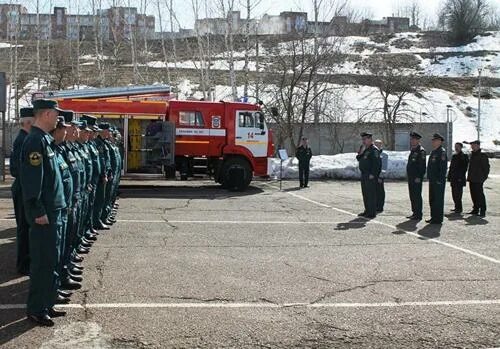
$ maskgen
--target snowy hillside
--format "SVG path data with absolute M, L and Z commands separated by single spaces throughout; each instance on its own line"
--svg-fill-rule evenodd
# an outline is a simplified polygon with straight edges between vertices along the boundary
M 340 37 L 330 37 L 327 41 L 335 51 L 348 56 L 346 61 L 331 67 L 330 72 L 341 74 L 365 74 L 361 62 L 373 54 L 396 54 L 413 55 L 419 63 L 415 68 L 415 72 L 426 75 L 455 77 L 468 76 L 477 76 L 478 68 L 482 68 L 484 76 L 500 78 L 500 32 L 492 32 L 485 36 L 478 36 L 473 43 L 464 46 L 452 47 L 436 47 L 428 48 L 422 42 L 420 33 L 396 33 L 393 38 L 383 44 L 372 41 L 369 37 L 354 36 Z M 201 62 L 194 60 L 187 60 L 175 63 L 169 61 L 168 68 L 196 69 L 201 66 Z M 229 66 L 226 58 L 228 54 L 218 54 L 211 63 L 211 69 L 218 70 L 227 70 Z M 258 49 L 261 57 L 260 70 L 264 72 L 266 65 L 265 61 L 276 54 L 275 50 L 270 51 L 262 44 Z M 244 70 L 244 52 L 235 52 L 235 70 Z M 151 61 L 147 65 L 153 68 L 164 68 L 168 65 L 161 61 Z M 278 45 L 277 51 L 282 55 L 287 55 L 287 42 Z M 251 59 L 249 66 L 249 71 L 256 71 L 256 63 Z M 255 49 L 249 51 L 249 56 L 253 58 L 257 55 Z M 312 51 L 313 40 L 307 40 L 308 45 Z M 434 58 L 426 57 L 430 55 Z
M 372 54 L 413 55 L 419 64 L 415 66 L 414 74 L 439 77 L 466 77 L 477 76 L 479 67 L 483 69 L 482 76 L 492 78 L 500 78 L 500 32 L 494 32 L 484 36 L 479 36 L 469 45 L 454 47 L 436 47 L 432 49 L 433 58 L 429 58 L 431 51 L 422 40 L 422 35 L 418 33 L 399 33 L 385 43 L 374 42 L 368 37 L 332 37 L 328 40 L 341 53 L 347 55 L 346 61 L 328 69 L 330 73 L 363 75 L 367 73 L 360 68 L 360 60 L 368 59 Z M 422 95 L 409 97 L 403 110 L 408 116 L 407 122 L 446 122 L 448 113 L 448 105 L 450 105 L 449 118 L 453 125 L 453 142 L 477 139 L 476 129 L 478 109 L 478 100 L 471 93 L 462 95 L 435 88 L 423 90 Z M 340 111 L 341 115 L 334 118 L 338 121 L 379 121 L 382 117 L 380 110 L 382 103 L 376 88 L 362 85 L 332 85 L 328 86 L 338 91 L 342 98 L 331 103 L 332 115 Z M 494 151 L 500 151 L 500 86 L 491 90 L 494 98 L 481 100 L 481 138 L 483 148 Z M 184 80 L 176 87 L 180 98 L 192 97 L 201 98 L 202 94 L 197 91 L 197 84 L 189 80 Z M 228 99 L 231 95 L 231 87 L 218 85 L 215 88 L 215 100 Z M 228 70 L 228 64 L 222 53 L 212 64 L 212 69 Z M 187 69 L 195 69 L 199 62 L 192 60 L 177 63 L 177 67 L 181 66 Z M 235 70 L 243 69 L 243 52 L 236 52 Z M 266 86 L 261 86 L 261 98 L 266 102 L 270 97 L 265 95 Z M 259 52 L 268 58 L 273 54 L 262 47 Z M 150 67 L 164 67 L 164 62 L 151 62 Z M 279 52 L 286 54 L 286 43 L 282 43 Z M 250 70 L 255 70 L 255 62 L 251 61 Z M 241 85 L 238 89 L 239 96 L 244 93 Z M 265 72 L 265 66 L 260 65 L 260 71 Z M 250 52 L 251 57 L 256 52 Z

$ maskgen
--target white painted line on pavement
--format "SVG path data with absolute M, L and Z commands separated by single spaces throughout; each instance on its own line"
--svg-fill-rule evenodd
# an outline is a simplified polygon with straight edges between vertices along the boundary
M 359 217 L 367 222 L 370 222 L 382 225 L 398 231 L 404 232 L 406 234 L 410 235 L 430 241 L 465 253 L 500 265 L 500 260 L 496 259 L 456 245 L 449 243 L 443 241 L 435 238 L 428 238 L 422 235 L 402 229 L 390 224 L 377 220 L 373 219 L 369 220 L 362 217 Z M 307 198 L 301 195 L 295 193 L 289 192 L 285 192 L 288 194 L 295 197 L 323 207 L 332 209 L 339 212 L 353 216 L 358 217 L 357 214 L 341 209 Z M 275 186 L 267 183 L 263 183 L 266 185 L 275 189 L 280 189 Z
M 218 221 L 208 220 L 148 220 L 117 220 L 117 222 L 121 222 L 128 223 L 126 222 L 143 223 L 160 223 L 191 224 L 263 224 L 298 225 L 319 225 L 338 224 L 342 222 L 326 221 L 315 222 L 301 221 L 256 221 L 234 220 L 222 220 Z
M 9 286 L 14 285 L 26 280 L 29 280 L 29 277 L 27 276 L 20 276 L 20 277 L 10 280 L 0 284 L 0 288 Z
M 494 305 L 500 305 L 500 299 L 491 299 L 489 300 L 469 300 L 447 301 L 391 302 L 367 303 L 305 303 L 301 302 L 295 303 L 283 303 L 235 302 L 211 302 L 189 303 L 98 303 L 76 304 L 69 304 L 55 305 L 59 308 L 82 309 L 95 309 L 122 308 L 126 309 L 139 308 L 288 308 L 292 307 L 305 308 L 376 308 L 409 307 L 455 306 Z M 5 304 L 0 306 L 0 310 L 26 309 L 26 304 Z

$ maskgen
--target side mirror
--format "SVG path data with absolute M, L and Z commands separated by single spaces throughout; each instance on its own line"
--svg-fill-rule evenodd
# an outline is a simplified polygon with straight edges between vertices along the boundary
M 262 130 L 261 133 L 261 135 L 265 135 L 266 133 L 266 131 Z

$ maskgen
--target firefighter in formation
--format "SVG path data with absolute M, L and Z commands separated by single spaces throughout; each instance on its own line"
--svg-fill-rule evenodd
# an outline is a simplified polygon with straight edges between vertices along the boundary
M 120 150 L 120 133 L 107 123 L 97 124 L 96 117 L 83 116 L 76 121 L 72 112 L 60 110 L 56 102 L 49 100 L 35 100 L 32 108 L 24 108 L 20 110 L 21 129 L 14 143 L 11 159 L 11 172 L 15 179 L 12 189 L 16 217 L 18 250 L 17 269 L 19 273 L 30 276 L 30 281 L 27 305 L 27 315 L 30 320 L 42 326 L 52 326 L 54 317 L 64 316 L 65 312 L 54 309 L 55 304 L 69 303 L 71 291 L 81 288 L 83 269 L 81 263 L 102 230 L 109 230 L 115 219 L 118 207 L 117 195 L 122 167 L 122 156 Z

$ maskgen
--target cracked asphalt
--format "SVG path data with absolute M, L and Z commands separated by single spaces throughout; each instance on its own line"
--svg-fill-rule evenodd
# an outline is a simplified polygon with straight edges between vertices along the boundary
M 57 319 L 55 328 L 34 328 L 24 317 L 24 310 L 15 305 L 26 302 L 28 279 L 15 275 L 15 225 L 8 186 L 0 186 L 0 306 L 0 348 L 361 348 L 500 348 L 500 264 L 493 261 L 500 261 L 500 161 L 492 161 L 492 175 L 485 186 L 489 209 L 486 219 L 467 216 L 448 216 L 441 227 L 407 221 L 404 217 L 410 213 L 405 182 L 386 183 L 387 198 L 385 210 L 374 222 L 356 218 L 362 204 L 359 182 L 347 181 L 314 181 L 309 189 L 297 190 L 296 182 L 284 182 L 281 193 L 276 182 L 256 182 L 244 193 L 227 192 L 207 181 L 162 182 L 153 187 L 137 182 L 122 188 L 118 221 L 110 231 L 103 232 L 86 258 L 83 289 L 75 293 L 66 318 Z M 445 213 L 452 209 L 451 192 L 447 188 Z M 466 188 L 463 207 L 470 208 L 470 199 Z M 425 184 L 424 189 L 425 216 L 428 211 Z

